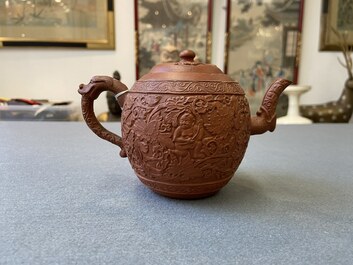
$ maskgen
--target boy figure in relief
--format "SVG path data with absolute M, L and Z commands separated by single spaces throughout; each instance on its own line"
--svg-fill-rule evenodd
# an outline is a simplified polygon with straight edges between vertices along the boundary
M 196 117 L 192 113 L 188 112 L 185 112 L 180 115 L 179 119 L 178 126 L 174 132 L 173 141 L 175 145 L 176 153 L 180 159 L 186 155 L 190 154 L 192 158 L 201 158 L 205 156 L 201 153 L 202 149 L 202 144 L 201 140 L 203 136 L 202 120 L 197 121 Z

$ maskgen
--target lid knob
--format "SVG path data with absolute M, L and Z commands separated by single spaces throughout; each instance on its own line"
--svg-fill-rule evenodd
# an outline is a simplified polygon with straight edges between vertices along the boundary
M 194 62 L 194 59 L 196 55 L 194 51 L 190 50 L 182 50 L 184 51 L 180 52 L 179 56 L 181 59 L 181 61 L 186 62 Z

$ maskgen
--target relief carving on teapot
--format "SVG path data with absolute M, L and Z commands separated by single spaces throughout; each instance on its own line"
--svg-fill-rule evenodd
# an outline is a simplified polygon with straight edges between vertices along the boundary
M 134 92 L 139 92 L 144 93 L 149 92 L 168 93 L 175 92 L 179 93 L 202 94 L 211 94 L 215 93 L 230 94 L 235 94 L 244 95 L 243 91 L 239 85 L 233 81 L 225 81 L 221 82 L 209 81 L 167 81 L 164 80 L 160 81 L 141 81 L 137 82 L 134 86 Z
M 123 130 L 124 148 L 135 171 L 139 177 L 148 180 L 166 183 L 192 184 L 201 182 L 205 184 L 217 181 L 227 181 L 234 173 L 243 158 L 249 138 L 249 124 L 250 114 L 246 99 L 242 94 L 238 95 L 234 93 L 238 86 L 226 83 L 222 86 L 219 82 L 215 84 L 222 93 L 206 94 L 201 94 L 199 88 L 206 82 L 192 82 L 192 89 L 189 82 L 178 82 L 177 88 L 185 92 L 181 94 L 145 93 L 149 86 L 144 84 L 144 94 L 140 93 L 137 86 L 129 94 L 124 104 L 123 121 Z M 150 82 L 154 90 L 159 85 L 154 82 Z M 231 94 L 224 94 L 226 90 L 233 90 Z M 159 92 L 166 88 L 160 85 Z M 213 86 L 212 82 L 208 82 L 209 87 Z M 176 166 L 180 169 L 175 171 Z

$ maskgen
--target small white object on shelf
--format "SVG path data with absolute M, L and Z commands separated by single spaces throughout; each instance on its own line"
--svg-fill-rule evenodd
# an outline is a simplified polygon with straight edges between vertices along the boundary
M 311 87 L 309 86 L 295 85 L 289 85 L 284 91 L 285 94 L 288 95 L 288 99 L 289 103 L 287 115 L 283 117 L 278 118 L 277 120 L 277 124 L 311 124 L 312 122 L 310 119 L 300 116 L 299 107 L 300 96 L 304 93 L 311 89 Z

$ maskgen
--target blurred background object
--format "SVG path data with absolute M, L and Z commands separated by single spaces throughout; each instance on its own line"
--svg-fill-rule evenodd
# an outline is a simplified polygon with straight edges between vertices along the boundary
M 115 97 L 115 94 L 112 92 L 108 91 L 106 95 L 107 102 L 108 108 L 108 112 L 101 113 L 98 117 L 97 117 L 99 121 L 103 122 L 108 121 L 120 121 L 121 115 L 121 109 Z M 117 70 L 113 72 L 113 78 L 116 79 L 120 81 L 121 80 L 121 76 L 119 72 Z

